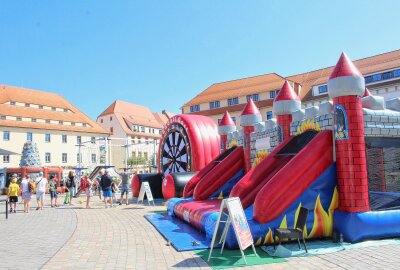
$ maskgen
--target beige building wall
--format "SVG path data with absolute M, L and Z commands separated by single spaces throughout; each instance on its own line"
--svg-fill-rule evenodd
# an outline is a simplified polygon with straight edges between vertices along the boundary
M 84 146 L 81 147 L 82 160 L 81 165 L 83 167 L 93 168 L 99 164 L 99 146 L 100 142 L 96 139 L 105 136 L 100 134 L 82 133 L 66 131 L 44 130 L 37 129 L 19 128 L 8 127 L 0 126 L 0 142 L 1 148 L 20 154 L 22 153 L 24 143 L 27 141 L 27 133 L 32 132 L 32 141 L 36 143 L 39 151 L 40 160 L 43 166 L 51 166 L 74 167 L 78 167 L 78 156 L 79 150 L 77 137 L 81 135 L 81 141 Z M 5 164 L 3 156 L 0 156 L 0 167 L 19 167 L 21 155 L 9 155 L 10 160 Z M 10 138 L 8 141 L 4 140 L 3 135 L 4 131 L 10 131 Z M 45 153 L 50 153 L 51 158 L 50 162 L 45 162 Z M 63 162 L 62 157 L 63 152 L 67 154 L 67 162 Z M 45 142 L 45 134 L 50 134 L 50 142 Z M 67 143 L 62 143 L 62 135 L 67 135 Z M 95 162 L 92 162 L 92 154 L 95 155 Z M 92 137 L 96 140 L 95 143 L 91 143 Z

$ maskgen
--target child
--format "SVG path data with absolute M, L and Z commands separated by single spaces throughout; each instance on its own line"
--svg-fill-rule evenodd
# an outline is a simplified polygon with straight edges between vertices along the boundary
M 8 193 L 9 201 L 11 205 L 10 210 L 10 214 L 13 210 L 15 214 L 16 212 L 16 204 L 18 201 L 18 196 L 20 191 L 20 187 L 19 186 L 17 183 L 17 176 L 14 174 L 12 177 L 11 183 L 9 187 Z
M 49 189 L 51 200 L 51 207 L 58 207 L 57 200 L 58 200 L 57 189 L 56 183 L 56 179 L 54 175 L 52 175 L 51 177 L 50 175 L 49 185 Z
M 70 191 L 68 187 L 66 185 L 65 188 L 65 195 L 64 204 L 70 204 Z
M 86 208 L 91 208 L 90 205 L 90 197 L 92 196 L 92 192 L 91 189 L 93 183 L 92 182 L 89 177 L 90 173 L 86 171 L 84 177 L 82 177 L 81 182 L 81 191 L 86 193 L 87 200 L 86 201 Z
M 118 187 L 116 183 L 116 177 L 113 177 L 112 180 L 111 186 L 112 194 L 113 202 L 116 202 L 116 197 L 115 193 L 119 191 Z

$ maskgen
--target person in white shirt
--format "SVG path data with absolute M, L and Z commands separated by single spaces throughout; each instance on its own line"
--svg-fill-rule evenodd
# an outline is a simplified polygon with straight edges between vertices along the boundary
M 29 187 L 30 185 L 32 186 L 30 182 L 31 180 L 29 175 L 25 175 L 27 176 L 22 180 L 21 185 L 22 194 L 22 198 L 24 201 L 24 212 L 29 214 L 31 195 L 31 191 Z
M 36 178 L 36 192 L 37 206 L 36 210 L 40 210 L 39 209 L 43 210 L 44 204 L 44 197 L 47 187 L 48 182 L 46 178 L 43 177 L 43 172 L 39 172 L 39 177 Z

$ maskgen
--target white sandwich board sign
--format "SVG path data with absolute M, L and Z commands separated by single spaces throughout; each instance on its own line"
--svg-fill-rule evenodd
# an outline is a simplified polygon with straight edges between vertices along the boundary
M 152 202 L 154 207 L 155 205 L 154 200 L 152 194 L 150 186 L 148 182 L 142 182 L 139 194 L 137 201 L 137 203 L 138 205 L 140 201 L 143 204 L 145 194 L 147 199 L 149 206 L 151 201 Z
M 213 236 L 211 244 L 211 249 L 209 254 L 208 261 L 210 260 L 215 242 L 217 237 L 219 228 L 221 223 L 225 223 L 219 242 L 219 244 L 222 244 L 221 253 L 222 255 L 227 235 L 231 224 L 234 230 L 244 262 L 247 264 L 247 262 L 243 251 L 247 248 L 251 246 L 256 256 L 258 256 L 256 252 L 253 239 L 240 200 L 241 199 L 237 197 L 233 197 L 222 200 L 219 214 Z M 224 221 L 225 216 L 226 220 Z

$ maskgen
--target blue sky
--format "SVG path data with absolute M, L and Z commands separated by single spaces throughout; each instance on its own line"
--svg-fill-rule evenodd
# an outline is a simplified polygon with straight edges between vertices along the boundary
M 148 106 L 154 111 L 165 109 L 177 113 L 182 105 L 213 83 L 274 72 L 286 76 L 334 65 L 342 51 L 346 51 L 352 60 L 394 50 L 400 49 L 398 14 L 400 1 L 321 1 L 232 1 L 205 1 L 160 1 L 82 1 L 6 1 L 0 1 L 0 84 L 12 85 L 58 93 L 65 97 L 80 109 L 94 119 L 112 102 L 118 99 Z

